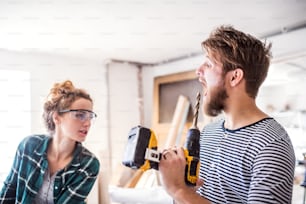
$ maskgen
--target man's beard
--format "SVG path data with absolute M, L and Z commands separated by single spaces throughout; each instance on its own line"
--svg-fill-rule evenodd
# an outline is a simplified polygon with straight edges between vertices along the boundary
M 212 116 L 214 117 L 219 115 L 224 109 L 225 105 L 225 100 L 228 96 L 226 90 L 223 85 L 214 90 L 212 94 L 211 93 L 211 98 L 209 102 L 208 100 L 208 103 L 204 105 L 204 111 L 207 115 Z

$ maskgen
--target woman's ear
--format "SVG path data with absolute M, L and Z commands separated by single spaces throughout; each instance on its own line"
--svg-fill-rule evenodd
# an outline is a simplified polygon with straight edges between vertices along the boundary
M 57 112 L 54 112 L 52 116 L 52 118 L 55 124 L 58 124 L 60 120 L 60 118 Z
M 242 69 L 238 68 L 236 69 L 231 71 L 230 81 L 230 85 L 233 86 L 235 86 L 239 84 L 242 80 L 244 76 L 244 73 Z

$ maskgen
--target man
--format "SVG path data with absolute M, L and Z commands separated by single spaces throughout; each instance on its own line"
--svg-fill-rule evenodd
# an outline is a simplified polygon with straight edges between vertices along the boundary
M 181 204 L 190 203 L 223 203 L 291 203 L 295 163 L 294 151 L 289 136 L 281 125 L 258 108 L 255 101 L 259 88 L 267 76 L 271 55 L 271 44 L 264 43 L 250 35 L 244 33 L 235 29 L 231 26 L 221 26 L 211 33 L 208 39 L 202 43 L 205 54 L 204 63 L 196 72 L 203 87 L 203 100 L 204 112 L 211 116 L 216 116 L 223 112 L 224 116 L 221 120 L 205 126 L 201 133 L 200 144 L 200 170 L 199 179 L 203 183 L 196 191 L 192 188 L 188 187 L 184 182 L 185 156 L 182 148 L 165 150 L 159 166 L 165 188 L 169 195 L 173 197 L 174 201 Z

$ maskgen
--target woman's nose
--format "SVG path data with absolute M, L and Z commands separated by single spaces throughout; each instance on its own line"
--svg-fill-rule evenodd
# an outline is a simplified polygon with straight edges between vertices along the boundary
M 89 127 L 90 127 L 92 122 L 91 119 L 87 119 L 87 120 L 83 122 L 84 126 Z

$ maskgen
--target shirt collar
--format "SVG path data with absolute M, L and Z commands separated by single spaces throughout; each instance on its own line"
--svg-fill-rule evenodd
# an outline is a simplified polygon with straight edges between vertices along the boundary
M 51 137 L 49 136 L 40 137 L 42 138 L 42 140 L 38 145 L 37 143 L 37 147 L 34 152 L 38 155 L 41 156 L 45 156 L 45 158 L 47 154 L 47 150 L 49 142 L 51 139 Z
M 83 148 L 82 149 L 82 144 L 78 142 L 76 143 L 76 147 L 73 154 L 73 158 L 71 162 L 71 165 L 76 167 L 79 166 L 80 166 L 81 160 L 80 155 L 81 157 L 81 152 Z

